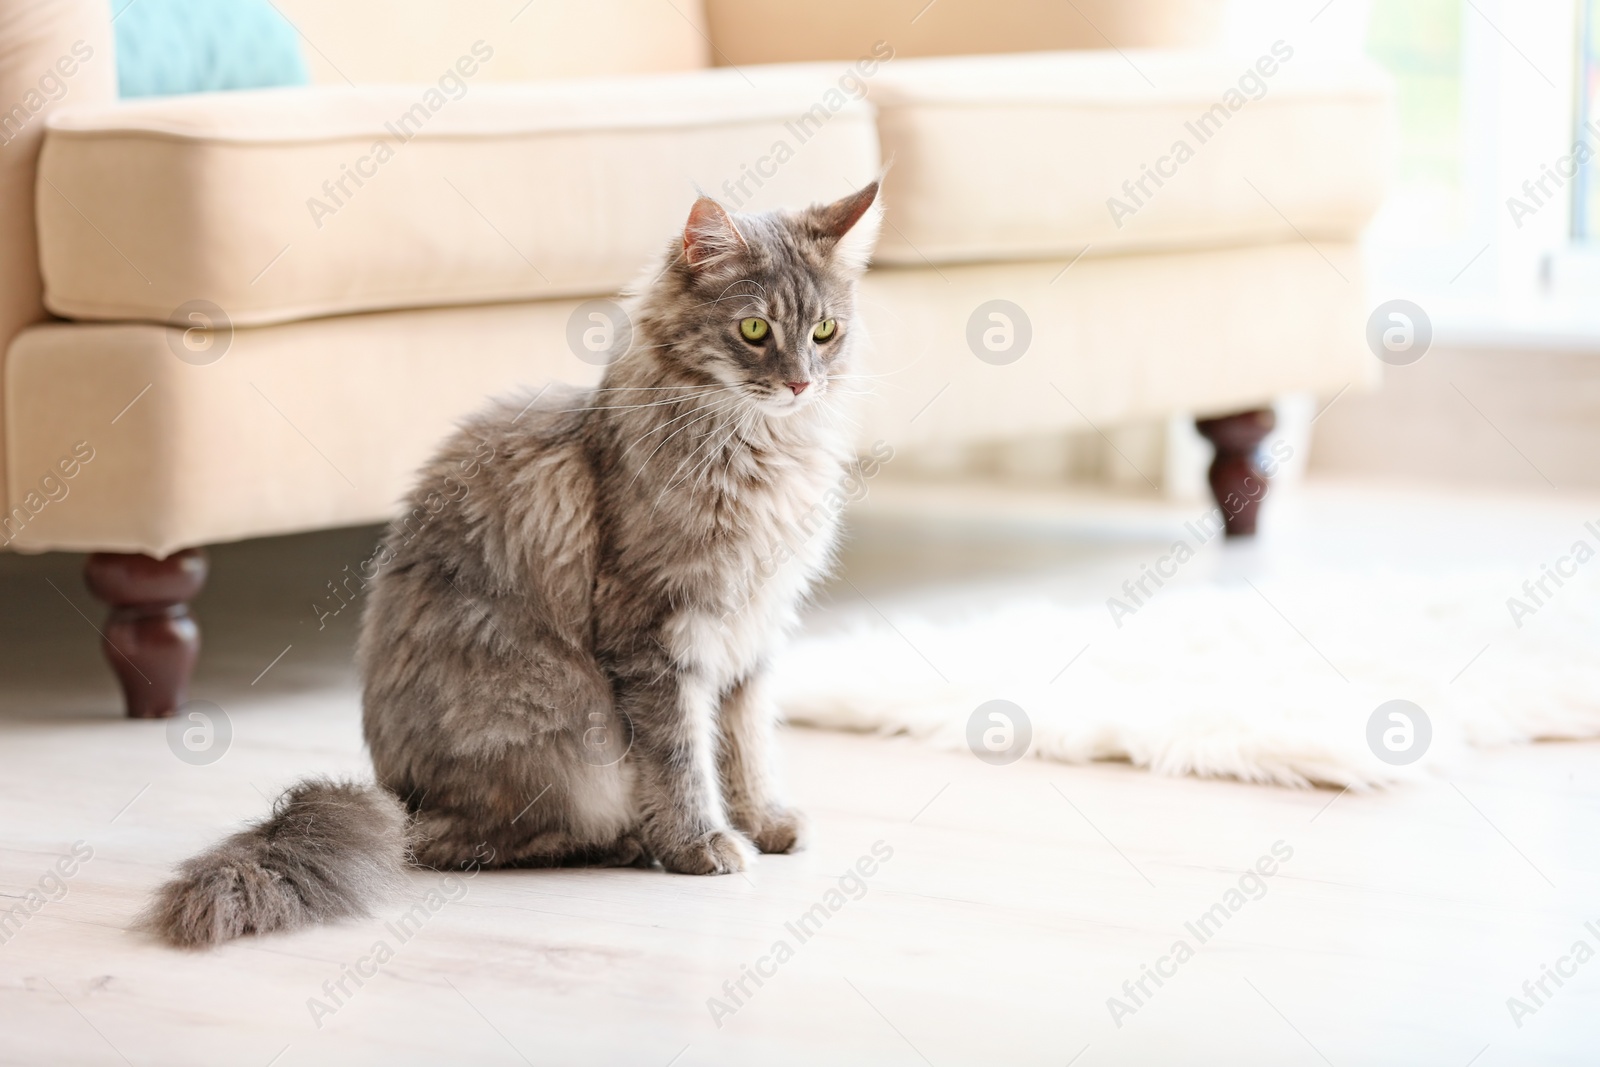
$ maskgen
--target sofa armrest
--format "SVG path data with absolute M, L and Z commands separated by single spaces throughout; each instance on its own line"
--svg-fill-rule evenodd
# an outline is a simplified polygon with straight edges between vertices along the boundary
M 110 100 L 117 95 L 109 9 L 105 0 L 0 0 L 0 169 L 0 358 L 21 329 L 47 316 L 42 302 L 33 204 L 37 158 L 48 113 L 62 103 Z M 4 459 L 3 426 L 0 422 L 0 499 L 4 499 Z M 3 412 L 3 387 L 0 383 L 0 408 Z

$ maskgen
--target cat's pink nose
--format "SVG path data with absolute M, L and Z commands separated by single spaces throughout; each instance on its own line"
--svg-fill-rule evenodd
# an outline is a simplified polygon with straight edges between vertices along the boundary
M 794 395 L 798 396 L 808 387 L 810 383 L 806 381 L 790 381 L 785 383 Z

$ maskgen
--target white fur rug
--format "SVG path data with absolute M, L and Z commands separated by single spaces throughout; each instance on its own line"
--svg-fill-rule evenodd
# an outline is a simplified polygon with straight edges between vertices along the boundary
M 914 736 L 949 749 L 967 748 L 968 720 L 979 705 L 998 698 L 1015 702 L 1032 722 L 1031 756 L 1068 762 L 1123 759 L 1161 774 L 1228 778 L 1293 786 L 1316 784 L 1365 788 L 1446 766 L 1462 747 L 1600 736 L 1600 563 L 1579 569 L 1537 607 L 1522 586 L 1541 573 L 1425 577 L 1357 572 L 1297 580 L 1162 588 L 1118 628 L 1106 607 L 1020 604 L 984 616 L 945 620 L 898 616 L 836 634 L 799 640 L 778 666 L 778 696 L 789 721 L 818 727 Z M 1367 746 L 1367 721 L 1380 704 L 1399 697 L 1422 707 L 1432 724 L 1433 738 L 1421 760 L 1402 768 L 1380 761 Z M 1514 596 L 1535 610 L 1516 625 L 1506 602 Z

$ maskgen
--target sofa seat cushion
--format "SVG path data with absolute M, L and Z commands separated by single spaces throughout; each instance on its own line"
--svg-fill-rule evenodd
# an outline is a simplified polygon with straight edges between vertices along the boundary
M 51 323 L 25 330 L 12 345 L 5 365 L 14 403 L 3 423 L 16 451 L 9 453 L 12 493 L 0 522 L 0 540 L 21 551 L 60 549 L 144 552 L 160 557 L 188 546 L 387 520 L 394 516 L 418 469 L 458 420 L 480 407 L 488 396 L 558 380 L 586 386 L 598 380 L 602 367 L 575 357 L 564 342 L 569 321 L 580 301 L 557 301 L 381 312 L 226 331 L 200 362 L 176 356 L 183 343 L 177 331 L 149 323 Z M 74 458 L 81 469 L 62 482 Z
M 482 59 L 468 58 L 434 86 L 301 88 L 213 94 L 65 109 L 51 122 L 41 160 L 37 202 L 46 305 L 65 318 L 167 321 L 193 300 L 214 304 L 237 326 L 367 310 L 613 293 L 657 257 L 701 187 L 755 208 L 832 198 L 875 175 L 879 161 L 870 107 L 837 89 L 837 69 L 809 65 L 743 73 L 731 70 L 512 85 L 473 81 Z
M 1377 386 L 1381 367 L 1364 342 L 1366 299 L 1359 244 L 1323 241 L 1318 249 L 1296 240 L 1284 243 L 1134 255 L 875 269 L 864 280 L 861 303 L 874 348 L 868 365 L 878 382 L 857 423 L 863 444 L 881 439 L 894 447 L 947 449 L 948 445 L 1003 441 L 1064 431 L 1090 432 L 1166 419 L 1173 414 L 1220 415 L 1269 405 L 1281 394 L 1305 391 L 1327 396 Z
M 1299 56 L 1282 43 L 1259 57 L 1236 58 L 1212 53 L 1159 51 L 1051 53 L 890 61 L 871 82 L 883 152 L 893 162 L 879 262 L 906 265 L 1115 253 L 1135 249 L 1173 249 L 1355 237 L 1374 213 L 1383 194 L 1392 138 L 1387 81 L 1374 67 Z
M 0 539 L 21 550 L 116 550 L 163 555 L 187 546 L 389 519 L 438 440 L 490 394 L 551 382 L 594 383 L 601 367 L 577 355 L 569 336 L 582 302 L 560 301 L 393 311 L 233 330 L 224 346 L 199 352 L 178 331 L 149 323 L 57 323 L 34 326 L 17 337 L 6 358 L 10 496 L 0 523 Z M 1186 410 L 1215 414 L 1262 406 L 1281 393 L 1308 389 L 1330 395 L 1371 384 L 1380 366 L 1362 342 L 1365 309 L 1357 246 L 1329 243 L 1320 251 L 1295 243 L 1141 256 L 873 270 L 863 281 L 860 305 L 873 346 L 861 369 L 876 385 L 854 417 L 863 451 L 879 440 L 896 449 L 940 448 L 1034 434 L 1133 425 Z M 996 351 L 984 333 L 1004 325 L 1007 345 Z

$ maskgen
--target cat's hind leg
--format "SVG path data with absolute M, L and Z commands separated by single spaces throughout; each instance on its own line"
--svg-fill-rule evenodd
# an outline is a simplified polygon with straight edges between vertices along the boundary
M 640 836 L 633 804 L 632 768 L 623 762 L 599 766 L 574 735 L 562 733 L 503 749 L 499 758 L 475 761 L 469 775 L 454 765 L 448 781 L 436 780 L 428 792 L 416 791 L 412 852 L 418 865 L 444 870 L 469 866 L 500 867 L 613 866 L 648 865 L 653 861 Z

